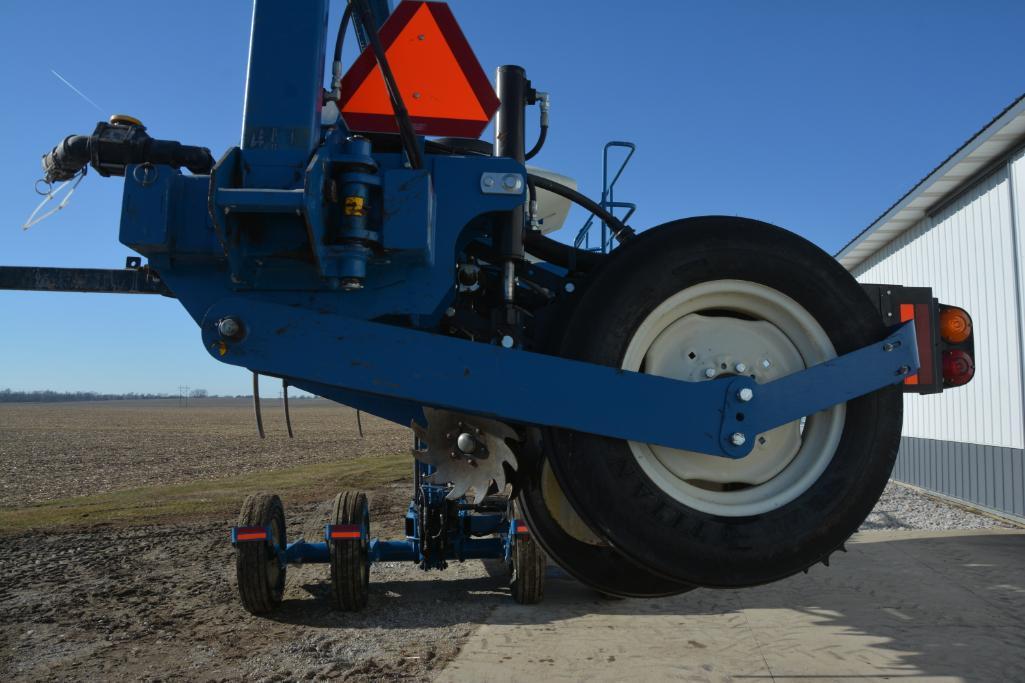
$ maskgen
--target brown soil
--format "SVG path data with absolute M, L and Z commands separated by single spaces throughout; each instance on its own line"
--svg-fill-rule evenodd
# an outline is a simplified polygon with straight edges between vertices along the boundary
M 289 566 L 283 608 L 269 617 L 252 617 L 237 603 L 233 552 L 226 534 L 235 517 L 222 514 L 207 518 L 50 529 L 0 537 L 0 680 L 169 680 L 428 679 L 450 659 L 496 604 L 510 599 L 503 567 L 453 563 L 447 571 L 426 573 L 411 564 L 383 563 L 372 568 L 369 608 L 359 613 L 339 613 L 328 607 L 329 575 L 326 565 Z M 273 424 L 274 404 L 265 405 L 268 439 L 256 437 L 249 405 L 242 401 L 211 401 L 179 409 L 174 401 L 45 405 L 0 405 L 0 464 L 5 472 L 2 508 L 10 509 L 54 499 L 155 484 L 179 483 L 337 459 L 409 451 L 409 430 L 363 416 L 367 439 L 359 440 L 353 411 L 321 401 L 296 402 L 293 418 L 298 438 L 289 442 L 282 424 Z M 411 489 L 410 481 L 399 481 L 370 489 L 373 534 L 399 537 Z M 290 538 L 321 539 L 329 504 L 298 495 L 285 501 Z
M 239 399 L 193 399 L 187 409 L 174 400 L 116 401 L 46 404 L 0 404 L 0 469 L 6 474 L 0 481 L 0 506 L 8 507 L 66 497 L 92 494 L 145 485 L 171 484 L 362 456 L 408 452 L 411 444 L 410 430 L 365 414 L 361 415 L 365 438 L 359 438 L 355 410 L 322 400 L 291 400 L 291 409 L 295 438 L 288 439 L 281 404 L 279 400 L 263 400 L 263 414 L 267 439 L 258 438 L 251 401 Z

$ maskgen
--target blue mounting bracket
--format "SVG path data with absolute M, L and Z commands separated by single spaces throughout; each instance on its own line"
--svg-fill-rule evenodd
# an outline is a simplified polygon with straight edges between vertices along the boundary
M 914 326 L 906 323 L 884 340 L 761 386 L 751 378 L 735 377 L 703 382 L 685 382 L 393 326 L 338 316 L 299 307 L 273 304 L 239 294 L 212 305 L 201 324 L 205 346 L 216 359 L 298 383 L 305 379 L 352 390 L 436 407 L 496 417 L 505 421 L 552 426 L 733 458 L 745 457 L 753 449 L 754 435 L 900 381 L 919 368 Z M 245 332 L 237 339 L 224 340 L 217 332 L 219 320 L 235 318 Z M 551 390 L 552 386 L 572 387 L 573 395 Z M 749 401 L 741 400 L 745 388 L 754 394 Z

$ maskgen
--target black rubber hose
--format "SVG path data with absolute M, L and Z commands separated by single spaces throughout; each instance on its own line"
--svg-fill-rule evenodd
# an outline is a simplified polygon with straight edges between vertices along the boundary
M 337 34 L 334 49 L 333 62 L 341 62 L 342 49 L 346 32 L 351 19 L 352 9 L 351 4 L 347 4 L 343 13 Z
M 411 167 L 416 170 L 424 165 L 416 134 L 413 128 L 408 111 L 405 106 L 401 93 L 397 86 L 394 75 L 388 61 L 371 11 L 367 0 L 350 0 L 350 4 L 356 4 L 358 12 L 357 18 L 368 38 L 369 42 L 382 73 L 391 102 L 402 142 Z
M 90 149 L 90 137 L 81 135 L 70 135 L 63 140 L 48 153 L 43 156 L 42 163 L 45 181 L 49 183 L 66 181 L 71 179 L 89 163 L 91 158 Z
M 529 254 L 543 260 L 565 268 L 571 271 L 588 271 L 600 264 L 605 257 L 602 253 L 583 250 L 562 243 L 547 237 L 540 232 L 528 231 L 524 233 L 524 248 Z
M 541 150 L 546 140 L 548 129 L 548 125 L 541 125 L 538 139 L 534 146 L 525 155 L 525 160 L 530 160 Z
M 596 202 L 573 189 L 543 177 L 528 173 L 528 181 L 541 188 L 570 200 L 596 215 L 609 225 L 616 239 L 622 243 L 635 235 L 635 231 Z

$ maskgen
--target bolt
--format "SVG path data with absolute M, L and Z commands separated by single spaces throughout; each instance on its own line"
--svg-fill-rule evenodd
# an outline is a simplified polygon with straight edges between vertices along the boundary
M 478 463 L 473 459 L 471 458 L 467 458 L 466 460 L 469 465 L 474 468 L 478 467 Z
M 418 36 L 418 40 L 423 41 L 425 40 L 425 35 L 423 34 L 419 34 Z
M 231 339 L 240 336 L 242 330 L 242 326 L 239 320 L 233 317 L 227 317 L 220 320 L 217 325 L 218 332 L 223 337 Z
M 768 359 L 764 359 L 761 364 L 763 368 L 768 368 L 772 365 Z
M 512 336 L 508 335 L 504 335 L 501 339 L 501 344 L 504 348 L 509 349 L 513 347 L 515 342 Z
M 360 290 L 364 287 L 361 278 L 349 277 L 341 279 L 340 286 L 343 291 L 355 291 Z
M 473 453 L 476 449 L 476 440 L 468 433 L 464 432 L 459 434 L 456 440 L 456 445 L 459 450 L 466 454 Z
M 909 373 L 910 371 L 910 367 L 906 365 L 902 365 L 898 370 L 898 375 L 905 375 Z
M 731 434 L 730 440 L 731 444 L 735 446 L 742 446 L 746 441 L 746 437 L 743 433 L 738 432 Z
M 449 455 L 451 459 L 457 459 L 460 457 L 455 450 L 451 450 Z
M 717 373 L 715 369 L 713 368 L 707 368 L 704 372 L 705 377 L 710 379 L 715 377 Z
M 494 186 L 495 182 L 494 178 L 491 176 L 487 176 L 483 179 L 483 183 L 485 187 L 490 187 Z
M 412 94 L 414 99 L 420 99 L 421 97 L 421 93 L 419 92 L 413 92 L 413 94 Z
M 745 364 L 741 362 L 735 365 L 735 369 L 737 373 L 742 373 L 746 372 L 747 368 L 746 364 Z
M 456 313 L 456 309 L 452 307 L 448 307 L 445 312 L 446 317 L 454 317 Z
M 748 402 L 752 400 L 754 395 L 752 389 L 746 387 L 739 390 L 737 394 L 738 399 L 743 402 Z
M 900 347 L 901 343 L 898 341 L 896 342 L 888 342 L 883 345 L 884 352 L 890 352 Z
M 508 190 L 518 190 L 521 186 L 522 181 L 520 176 L 516 174 L 506 174 L 503 178 L 503 186 Z
M 564 286 L 564 290 L 568 293 L 571 293 L 575 291 L 575 287 L 574 283 L 570 282 L 566 282 Z

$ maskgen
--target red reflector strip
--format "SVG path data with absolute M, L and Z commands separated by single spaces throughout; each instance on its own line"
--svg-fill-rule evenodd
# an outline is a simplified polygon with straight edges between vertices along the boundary
M 516 526 L 516 534 L 526 534 L 530 532 L 526 524 L 519 521 Z
M 900 322 L 903 323 L 915 319 L 915 308 L 914 304 L 901 303 L 900 306 Z M 905 377 L 904 384 L 909 385 L 917 385 L 919 381 L 918 374 Z M 916 333 L 917 331 L 917 323 L 916 325 Z
M 329 528 L 328 537 L 334 540 L 359 539 L 362 537 L 362 531 L 359 525 L 333 525 Z
M 266 529 L 258 527 L 239 527 L 234 530 L 234 541 L 246 541 L 267 540 L 268 536 Z

